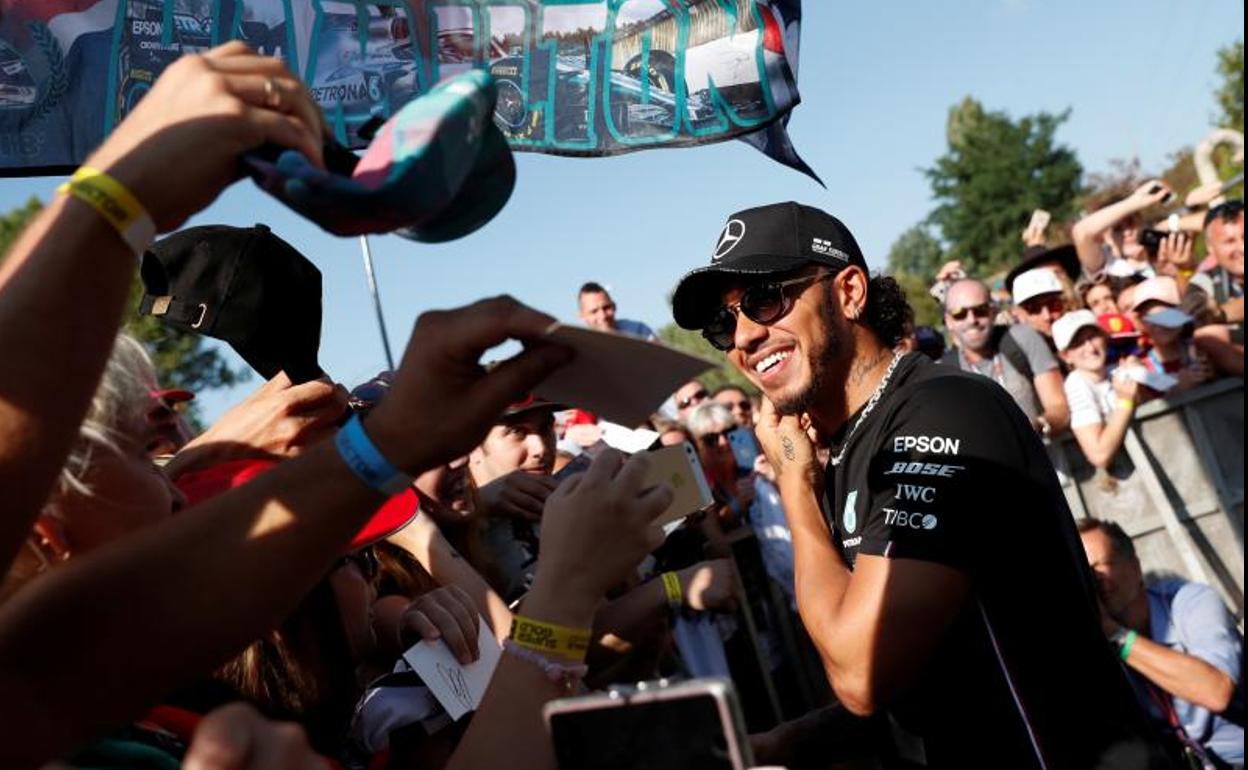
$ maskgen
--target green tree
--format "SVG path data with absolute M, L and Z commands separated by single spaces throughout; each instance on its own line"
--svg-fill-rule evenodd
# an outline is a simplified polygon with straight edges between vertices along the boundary
M 950 110 L 947 132 L 948 150 L 926 172 L 938 205 L 927 221 L 938 228 L 947 249 L 946 258 L 961 260 L 969 272 L 984 274 L 1016 264 L 1024 248 L 1020 236 L 1035 208 L 1050 210 L 1056 223 L 1070 219 L 1076 214 L 1082 169 L 1074 151 L 1056 141 L 1056 132 L 1069 116 L 1069 111 L 1058 115 L 1040 113 L 1013 120 L 1003 112 L 987 112 L 975 99 L 968 97 Z
M 943 315 L 939 305 L 929 292 L 929 288 L 941 266 L 946 262 L 945 255 L 940 243 L 925 225 L 919 223 L 901 234 L 889 249 L 886 272 L 895 278 L 904 291 L 915 314 L 915 325 L 938 327 L 942 325 Z
M 890 247 L 887 259 L 887 271 L 891 274 L 905 272 L 932 280 L 946 260 L 940 243 L 925 225 L 918 224 L 903 232 Z
M 1218 126 L 1232 128 L 1242 132 L 1244 128 L 1244 109 L 1245 89 L 1244 66 L 1244 43 L 1242 39 L 1218 51 L 1217 73 L 1223 80 L 1214 94 L 1222 113 L 1214 120 Z
M 712 390 L 726 384 L 731 384 L 741 387 L 749 394 L 755 394 L 759 392 L 740 371 L 729 363 L 723 353 L 717 350 L 704 339 L 699 331 L 686 330 L 672 323 L 661 328 L 658 332 L 660 339 L 674 348 L 720 363 L 718 367 L 697 378 L 703 385 Z
M 204 337 L 173 331 L 153 317 L 138 314 L 138 305 L 142 295 L 142 286 L 136 275 L 130 294 L 129 310 L 126 314 L 123 329 L 144 344 L 152 358 L 160 383 L 167 387 L 179 387 L 195 391 L 229 386 L 249 378 L 250 370 L 233 370 L 217 351 L 205 344 Z M 24 228 L 42 210 L 42 203 L 33 196 L 22 206 L 0 217 L 0 262 Z

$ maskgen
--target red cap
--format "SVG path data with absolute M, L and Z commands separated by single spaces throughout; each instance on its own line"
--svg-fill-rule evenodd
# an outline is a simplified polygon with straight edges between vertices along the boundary
M 184 474 L 174 482 L 187 498 L 189 504 L 193 505 L 242 485 L 276 466 L 278 461 L 263 459 L 239 460 Z M 418 498 L 411 488 L 388 499 L 353 538 L 349 550 L 357 550 L 381 540 L 406 526 L 419 512 Z
M 1127 338 L 1136 337 L 1140 334 L 1128 316 L 1118 313 L 1107 313 L 1099 315 L 1097 319 L 1099 326 L 1113 338 Z
M 154 398 L 159 400 L 173 403 L 177 403 L 190 401 L 195 398 L 195 394 L 189 390 L 172 388 L 170 389 L 157 389 L 150 391 L 150 395 Z
M 598 418 L 593 414 L 581 409 L 574 409 L 571 417 L 566 422 L 567 425 L 594 425 L 598 423 Z

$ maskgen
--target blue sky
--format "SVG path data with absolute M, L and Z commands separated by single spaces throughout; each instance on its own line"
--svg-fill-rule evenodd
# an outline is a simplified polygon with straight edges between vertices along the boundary
M 422 310 L 455 306 L 505 292 L 567 321 L 575 321 L 575 290 L 587 279 L 609 284 L 623 314 L 658 327 L 670 320 L 666 296 L 683 271 L 706 261 L 727 213 L 762 203 L 794 199 L 824 208 L 842 218 L 854 231 L 873 266 L 881 264 L 893 239 L 933 208 L 922 170 L 945 150 L 944 129 L 948 108 L 969 93 L 991 109 L 1017 114 L 1073 109 L 1059 137 L 1076 150 L 1087 171 L 1106 170 L 1109 159 L 1139 156 L 1146 169 L 1160 170 L 1170 152 L 1200 140 L 1211 126 L 1216 49 L 1243 35 L 1244 4 L 1227 0 L 918 0 L 884 4 L 806 0 L 800 83 L 804 103 L 795 110 L 789 130 L 803 155 L 829 185 L 826 190 L 736 141 L 698 149 L 653 151 L 617 158 L 585 160 L 520 154 L 516 193 L 500 216 L 476 235 L 433 247 L 386 236 L 372 241 L 391 340 L 398 357 L 415 318 Z M 349 386 L 373 375 L 385 365 L 355 239 L 333 238 L 242 181 L 193 220 L 191 224 L 265 222 L 318 265 L 324 275 L 323 367 Z M 59 179 L 0 180 L 0 207 L 11 208 L 33 194 L 47 199 Z M 238 390 L 200 394 L 204 414 L 212 419 L 260 382 L 256 378 Z

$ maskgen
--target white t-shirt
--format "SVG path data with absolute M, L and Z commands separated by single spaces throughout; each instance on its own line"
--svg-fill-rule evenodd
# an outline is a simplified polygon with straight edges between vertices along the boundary
M 1064 388 L 1070 411 L 1072 429 L 1090 425 L 1104 423 L 1114 409 L 1115 397 L 1112 381 L 1108 378 L 1096 383 L 1091 382 L 1081 371 L 1071 371 L 1065 380 Z

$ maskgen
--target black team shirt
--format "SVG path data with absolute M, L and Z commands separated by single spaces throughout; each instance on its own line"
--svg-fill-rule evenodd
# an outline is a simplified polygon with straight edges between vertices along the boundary
M 901 360 L 883 397 L 849 441 L 842 465 L 826 469 L 825 514 L 835 543 L 851 568 L 859 554 L 939 563 L 968 574 L 972 582 L 966 602 L 922 669 L 920 678 L 886 706 L 901 755 L 922 767 L 1072 770 L 1155 767 L 1149 730 L 1119 663 L 1101 631 L 1091 573 L 1071 515 L 1043 445 L 1008 393 L 989 379 L 937 365 L 916 353 Z M 884 643 L 907 647 L 913 640 L 897 637 Z

